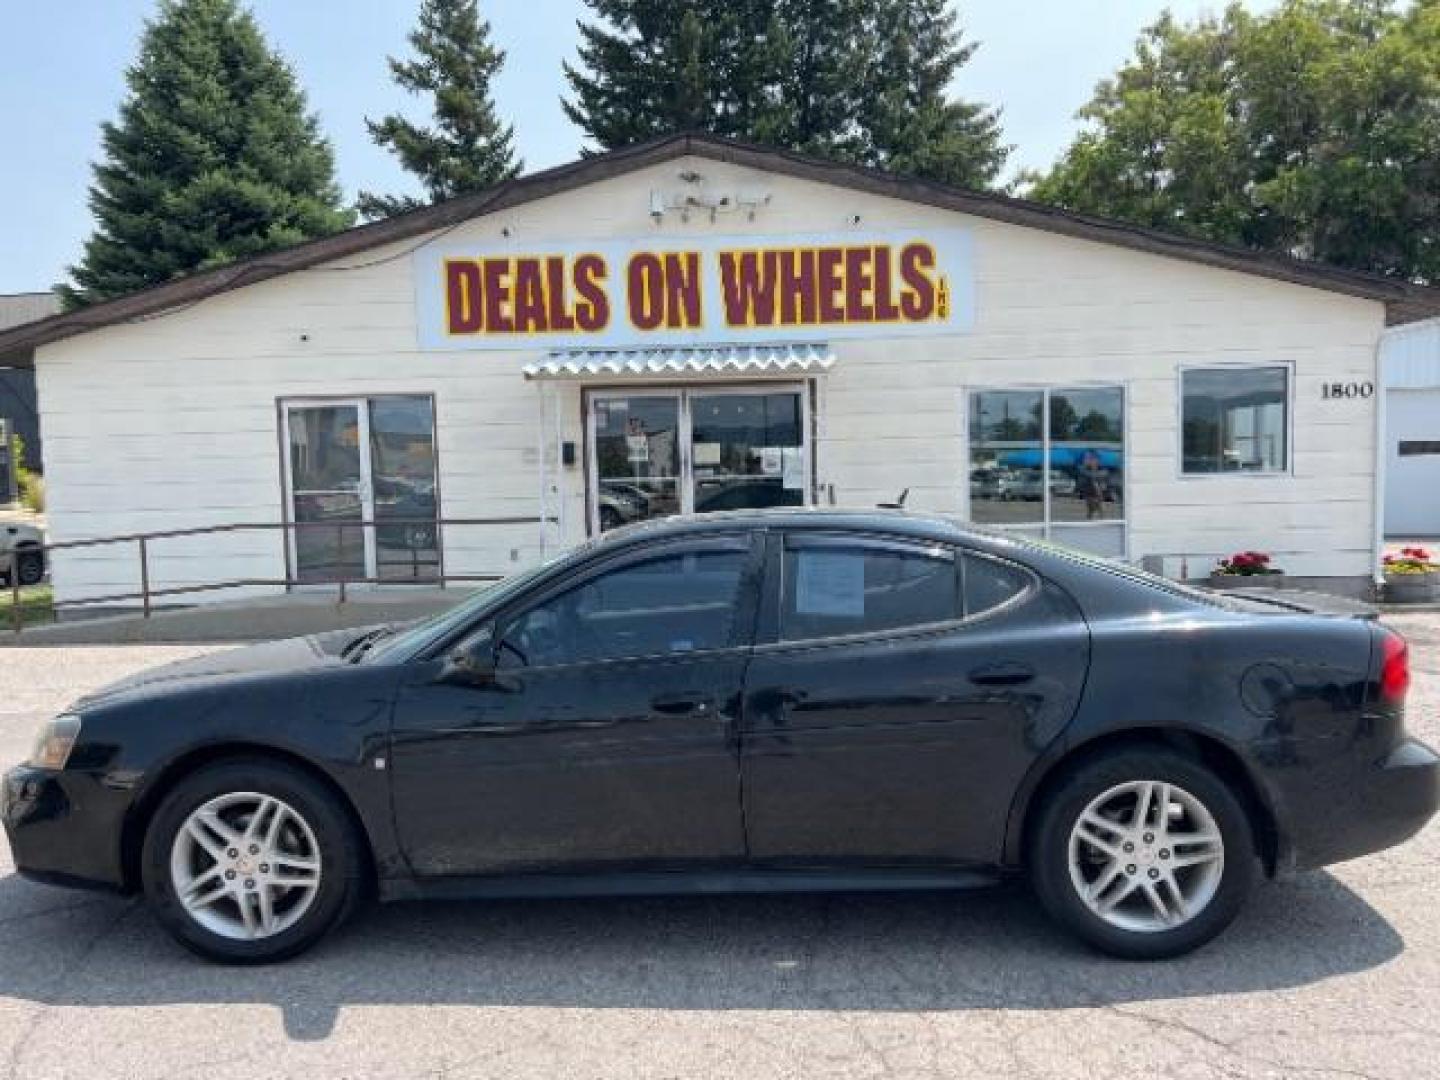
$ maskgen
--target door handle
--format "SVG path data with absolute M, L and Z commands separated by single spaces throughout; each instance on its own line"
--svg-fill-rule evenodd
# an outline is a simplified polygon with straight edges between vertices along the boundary
M 652 711 L 668 716 L 705 715 L 711 711 L 711 699 L 701 695 L 679 693 L 675 694 L 660 695 L 652 699 L 650 706 Z
M 982 665 L 969 671 L 969 678 L 972 683 L 983 686 L 1007 686 L 1025 684 L 1035 677 L 1035 669 L 1028 664 L 1012 661 L 1004 661 L 996 663 Z

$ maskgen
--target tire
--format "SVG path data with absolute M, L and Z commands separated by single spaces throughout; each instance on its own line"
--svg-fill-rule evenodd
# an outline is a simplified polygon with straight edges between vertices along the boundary
M 34 551 L 21 551 L 13 553 L 13 558 L 16 564 L 19 581 L 22 586 L 31 586 L 39 584 L 44 578 L 44 558 L 42 553 Z
M 624 524 L 624 519 L 618 511 L 609 506 L 601 506 L 599 516 L 602 532 L 618 528 Z
M 365 862 L 361 839 L 346 809 L 325 786 L 295 766 L 264 759 L 240 759 L 209 765 L 183 778 L 163 799 L 147 830 L 142 851 L 142 878 L 145 895 L 161 924 L 185 947 L 208 959 L 231 964 L 258 964 L 284 960 L 308 949 L 345 920 L 365 892 Z M 256 835 L 261 853 L 252 857 L 243 838 L 233 838 L 247 823 L 246 806 L 282 807 L 275 848 L 265 846 L 264 836 Z M 182 901 L 176 876 L 199 864 L 191 883 L 203 895 L 210 886 L 197 888 L 205 876 L 228 893 L 193 914 Z M 208 844 L 187 827 L 194 813 L 208 807 L 229 830 L 241 862 L 221 862 L 229 853 L 219 833 L 204 829 Z M 274 930 L 248 931 L 252 919 L 261 920 L 260 892 L 266 895 Z M 315 863 L 315 885 L 292 888 L 286 882 L 312 878 L 304 863 Z M 256 809 L 263 823 L 276 821 L 277 811 Z M 244 913 L 236 897 L 245 886 L 259 887 L 247 894 Z M 259 862 L 267 850 L 277 851 L 276 866 Z M 233 881 L 225 882 L 214 871 L 226 867 Z
M 1239 798 L 1226 782 L 1200 763 L 1172 751 L 1149 747 L 1117 750 L 1087 761 L 1067 773 L 1049 794 L 1041 808 L 1028 853 L 1032 883 L 1043 906 L 1054 919 L 1097 950 L 1125 959 L 1154 960 L 1184 955 L 1211 940 L 1234 920 L 1260 873 L 1252 822 Z M 1132 815 L 1148 791 L 1151 825 L 1135 827 Z M 1166 831 L 1158 831 L 1160 785 L 1168 785 Z M 1097 837 L 1120 858 L 1105 855 L 1089 838 Z M 1106 826 L 1085 825 L 1075 834 L 1083 814 L 1087 823 L 1103 817 Z M 1200 838 L 1219 831 L 1218 859 L 1213 844 Z M 1114 904 L 1105 915 L 1091 907 Z

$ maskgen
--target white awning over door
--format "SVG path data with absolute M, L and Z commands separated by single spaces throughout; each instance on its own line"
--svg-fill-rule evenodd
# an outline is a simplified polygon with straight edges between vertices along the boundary
M 827 344 L 783 344 L 768 346 L 729 346 L 628 350 L 565 350 L 552 352 L 544 360 L 526 365 L 523 370 L 526 378 L 532 380 L 574 380 L 600 377 L 630 379 L 667 379 L 796 375 L 826 372 L 834 365 L 836 357 Z

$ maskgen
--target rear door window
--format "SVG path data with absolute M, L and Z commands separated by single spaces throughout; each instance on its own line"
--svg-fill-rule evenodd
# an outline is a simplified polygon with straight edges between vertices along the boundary
M 854 537 L 792 537 L 787 540 L 783 556 L 780 638 L 784 641 L 799 641 L 905 629 L 953 621 L 963 614 L 955 551 L 945 547 Z
M 963 558 L 963 582 L 964 616 L 971 617 L 999 607 L 1024 592 L 1032 579 L 1027 572 L 1016 566 L 996 559 L 967 554 Z

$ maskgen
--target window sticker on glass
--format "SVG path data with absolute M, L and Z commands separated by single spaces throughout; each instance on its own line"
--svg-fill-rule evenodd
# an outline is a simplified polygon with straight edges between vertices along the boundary
M 796 561 L 795 611 L 801 615 L 863 617 L 865 613 L 865 559 L 855 553 L 823 551 L 799 551 Z
M 804 465 L 801 448 L 797 447 L 784 447 L 782 451 L 782 485 L 785 490 L 802 490 L 804 485 Z

